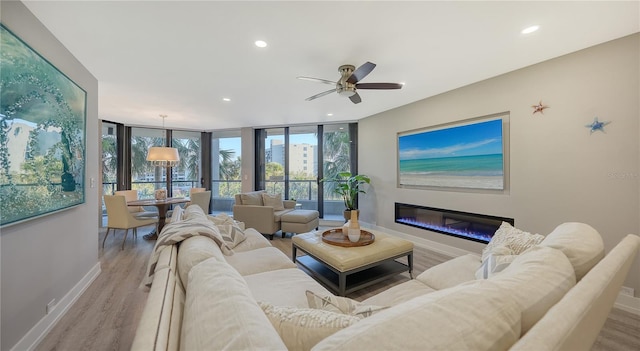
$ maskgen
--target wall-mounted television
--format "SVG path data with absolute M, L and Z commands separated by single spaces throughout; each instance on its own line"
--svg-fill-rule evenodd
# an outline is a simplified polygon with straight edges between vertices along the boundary
M 478 189 L 490 191 L 503 191 L 507 188 L 508 180 L 507 164 L 508 156 L 508 112 L 495 115 L 472 119 L 452 124 L 440 125 L 407 132 L 398 133 L 398 187 L 419 187 L 443 189 Z

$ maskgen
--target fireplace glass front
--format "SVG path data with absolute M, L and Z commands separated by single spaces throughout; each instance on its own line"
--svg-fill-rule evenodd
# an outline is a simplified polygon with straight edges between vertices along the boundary
M 488 243 L 503 221 L 514 225 L 514 219 L 481 214 L 470 213 L 458 211 L 407 204 L 399 203 L 395 203 L 395 222 L 398 223 L 465 239 L 484 243 Z

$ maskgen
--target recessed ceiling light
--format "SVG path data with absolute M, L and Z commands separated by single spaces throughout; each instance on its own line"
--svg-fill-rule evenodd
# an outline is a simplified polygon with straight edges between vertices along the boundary
M 228 102 L 232 100 L 229 98 L 223 98 L 222 100 L 226 102 Z
M 399 84 L 403 86 L 405 85 L 405 82 L 400 82 Z
M 522 34 L 529 34 L 534 32 L 538 30 L 539 28 L 539 26 L 538 25 L 534 25 L 526 28 L 521 31 Z
M 333 113 L 327 113 L 327 116 L 333 116 Z
M 265 41 L 261 40 L 258 40 L 254 43 L 257 47 L 262 48 L 263 48 L 267 46 L 267 43 Z

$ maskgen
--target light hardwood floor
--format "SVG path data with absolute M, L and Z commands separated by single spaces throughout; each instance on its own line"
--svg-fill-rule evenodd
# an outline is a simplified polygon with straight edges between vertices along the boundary
M 124 250 L 119 250 L 124 232 L 118 231 L 114 239 L 110 234 L 104 250 L 100 249 L 100 259 L 102 272 L 85 292 L 43 340 L 36 349 L 37 351 L 55 350 L 129 350 L 147 297 L 147 292 L 139 286 L 145 270 L 147 260 L 153 248 L 154 242 L 147 242 L 141 238 L 147 230 L 141 229 L 135 242 L 129 235 Z M 640 316 L 614 308 L 611 313 L 592 350 L 630 351 L 640 350 Z M 450 257 L 416 246 L 414 253 L 414 276 L 435 265 L 448 259 Z M 349 297 L 359 300 L 363 299 L 396 284 L 409 280 L 408 274 L 404 273 L 388 280 L 352 294 Z M 272 244 L 291 257 L 291 237 L 283 239 L 276 235 Z M 99 238 L 101 242 L 105 231 L 101 231 Z

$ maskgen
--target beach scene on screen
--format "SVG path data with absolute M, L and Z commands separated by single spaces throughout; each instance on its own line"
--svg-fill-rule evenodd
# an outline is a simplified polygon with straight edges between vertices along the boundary
M 399 166 L 399 184 L 409 186 L 424 186 L 470 188 L 483 189 L 504 189 L 504 171 L 503 148 L 502 119 L 496 119 L 482 122 L 433 130 L 424 131 L 410 134 L 400 135 L 398 140 Z

